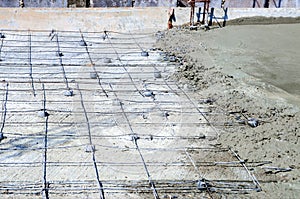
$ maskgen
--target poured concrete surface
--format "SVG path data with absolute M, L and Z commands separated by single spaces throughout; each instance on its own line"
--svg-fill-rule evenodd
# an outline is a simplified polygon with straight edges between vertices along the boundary
M 232 122 L 238 119 L 256 118 L 261 123 L 256 128 L 238 127 L 231 123 L 224 128 L 218 140 L 222 146 L 229 146 L 238 151 L 239 155 L 249 161 L 256 161 L 269 160 L 269 164 L 259 166 L 253 169 L 262 186 L 262 192 L 252 192 L 244 198 L 298 198 L 300 188 L 299 180 L 300 173 L 299 166 L 300 160 L 299 155 L 300 144 L 299 140 L 300 130 L 300 125 L 299 70 L 299 58 L 298 54 L 299 46 L 298 34 L 300 28 L 299 24 L 281 24 L 230 26 L 220 29 L 213 29 L 206 31 L 173 30 L 168 32 L 166 37 L 159 42 L 159 46 L 179 56 L 183 56 L 188 61 L 178 69 L 176 76 L 179 82 L 190 85 L 200 94 L 211 97 L 222 110 L 232 116 Z M 266 18 L 255 18 L 255 20 L 263 20 L 267 24 Z M 222 116 L 214 120 L 226 119 Z M 241 195 L 235 198 L 243 198 Z M 279 168 L 284 169 L 279 172 Z M 252 23 L 251 19 L 247 20 Z

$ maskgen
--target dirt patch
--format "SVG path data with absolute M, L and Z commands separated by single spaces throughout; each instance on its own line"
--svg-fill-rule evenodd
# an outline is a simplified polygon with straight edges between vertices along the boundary
M 280 85 L 288 85 L 287 82 L 298 83 L 293 79 L 293 74 L 300 72 L 295 64 L 298 60 L 293 58 L 297 53 L 297 41 L 292 48 L 290 44 L 295 38 L 287 36 L 290 31 L 295 32 L 300 29 L 299 24 L 289 25 L 282 25 L 256 26 L 234 26 L 208 31 L 191 31 L 187 29 L 176 29 L 166 32 L 157 43 L 157 47 L 165 50 L 168 57 L 174 57 L 180 64 L 173 78 L 180 82 L 183 87 L 193 90 L 211 103 L 216 106 L 216 110 L 225 114 L 221 115 L 212 115 L 208 117 L 212 121 L 223 122 L 224 126 L 218 127 L 221 133 L 218 141 L 221 147 L 230 147 L 238 152 L 240 156 L 249 162 L 265 161 L 270 163 L 252 169 L 261 183 L 263 192 L 247 194 L 246 198 L 274 198 L 274 196 L 282 198 L 296 198 L 299 193 L 299 180 L 300 175 L 299 168 L 300 158 L 298 152 L 300 148 L 299 137 L 300 116 L 297 86 L 292 87 Z M 253 18 L 251 19 L 238 19 L 231 24 L 265 24 L 265 18 Z M 259 125 L 255 127 L 248 126 L 251 117 Z M 269 18 L 278 24 L 287 19 L 282 18 Z M 275 60 L 276 56 L 284 61 L 286 68 L 280 67 L 282 62 Z M 270 75 L 273 70 L 282 75 L 280 78 Z M 287 20 L 292 23 L 297 22 L 299 18 Z M 255 61 L 264 59 L 259 66 Z M 241 194 L 241 198 L 246 197 Z M 281 40 L 276 41 L 277 37 Z

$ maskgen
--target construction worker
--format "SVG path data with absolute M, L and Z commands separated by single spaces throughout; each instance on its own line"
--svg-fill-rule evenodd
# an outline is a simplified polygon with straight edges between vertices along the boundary
M 24 0 L 19 0 L 19 6 L 20 8 L 24 8 Z
M 225 0 L 222 0 L 221 4 L 221 8 L 224 8 L 225 2 Z
M 173 27 L 172 21 L 174 21 L 175 23 L 176 19 L 175 16 L 175 12 L 174 8 L 170 8 L 168 12 L 168 29 L 172 29 Z
M 195 0 L 189 0 L 188 3 L 189 5 L 190 3 L 191 8 L 190 21 L 190 25 L 194 25 L 194 19 L 195 5 Z

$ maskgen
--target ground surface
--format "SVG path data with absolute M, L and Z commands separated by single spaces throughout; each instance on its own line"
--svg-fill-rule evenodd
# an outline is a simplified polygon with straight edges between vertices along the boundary
M 112 32 L 93 33 L 74 31 L 1 31 L 0 45 L 1 105 L 1 132 L 6 138 L 1 140 L 0 149 L 0 184 L 1 198 L 40 198 L 48 192 L 50 198 L 100 198 L 102 186 L 105 198 L 155 198 L 156 193 L 163 198 L 299 198 L 299 101 L 299 40 L 296 39 L 300 28 L 299 24 L 260 26 L 231 26 L 221 29 L 191 31 L 183 28 L 154 34 L 127 34 Z M 260 124 L 254 128 L 246 124 L 250 118 L 255 118 Z M 66 96 L 70 90 L 74 91 L 73 96 Z M 44 109 L 49 115 L 45 117 Z M 155 38 L 157 43 L 154 49 Z
M 239 198 L 299 198 L 300 192 L 299 152 L 300 146 L 299 140 L 300 122 L 299 110 L 300 100 L 299 83 L 300 70 L 299 66 L 300 60 L 299 53 L 300 45 L 298 37 L 300 29 L 300 24 L 280 24 L 276 25 L 249 25 L 237 26 L 233 25 L 220 29 L 191 31 L 181 27 L 168 31 L 163 39 L 158 42 L 157 46 L 178 57 L 181 64 L 178 68 L 173 78 L 177 80 L 184 86 L 204 97 L 210 99 L 210 103 L 216 106 L 220 112 L 224 112 L 228 117 L 220 115 L 209 117 L 213 121 L 224 121 L 226 125 L 220 128 L 221 134 L 217 142 L 222 146 L 230 146 L 249 162 L 266 161 L 266 163 L 252 169 L 262 186 L 262 192 L 252 192 L 248 195 L 234 197 Z M 250 117 L 259 120 L 259 125 L 255 129 L 245 124 Z M 246 23 L 247 18 L 240 21 Z M 232 24 L 239 24 L 238 20 Z
M 264 162 L 258 161 L 245 163 L 232 149 L 216 144 L 222 129 L 230 122 L 231 116 L 212 103 L 207 95 L 195 92 L 186 85 L 180 84 L 171 77 L 179 66 L 176 57 L 152 47 L 157 39 L 165 37 L 163 33 L 143 34 L 127 34 L 114 32 L 46 31 L 33 31 L 1 30 L 0 48 L 1 52 L 0 70 L 1 86 L 1 132 L 5 137 L 0 144 L 0 184 L 1 198 L 41 198 L 42 196 L 52 198 L 117 198 L 159 198 L 203 198 L 219 198 L 226 197 L 235 198 L 236 194 L 243 195 L 261 189 L 251 170 Z

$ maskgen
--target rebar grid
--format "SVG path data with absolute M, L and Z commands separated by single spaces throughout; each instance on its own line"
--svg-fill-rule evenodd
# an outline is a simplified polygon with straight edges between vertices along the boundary
M 56 31 L 29 31 L 1 30 L 2 35 L 0 49 L 0 79 L 4 80 L 0 92 L 2 105 L 1 132 L 5 137 L 0 142 L 0 171 L 6 175 L 0 177 L 0 191 L 5 197 L 14 194 L 40 198 L 42 194 L 45 198 L 89 196 L 95 198 L 106 198 L 123 197 L 137 198 L 143 194 L 149 194 L 146 198 L 162 198 L 167 194 L 173 194 L 184 197 L 188 193 L 210 198 L 218 198 L 219 194 L 242 193 L 260 189 L 260 185 L 248 168 L 271 163 L 266 161 L 245 163 L 232 149 L 215 147 L 216 139 L 220 133 L 218 128 L 226 126 L 226 114 L 214 105 L 207 104 L 203 98 L 194 99 L 195 93 L 182 88 L 169 78 L 178 64 L 163 61 L 164 53 L 152 48 L 154 34 L 144 34 L 109 32 Z M 223 115 L 225 121 L 210 121 L 210 116 Z M 154 76 L 158 70 L 162 76 Z M 233 125 L 241 125 L 237 122 Z

